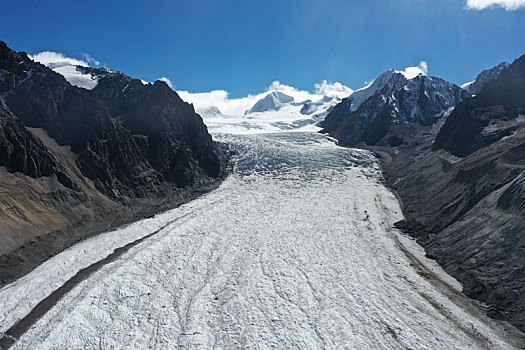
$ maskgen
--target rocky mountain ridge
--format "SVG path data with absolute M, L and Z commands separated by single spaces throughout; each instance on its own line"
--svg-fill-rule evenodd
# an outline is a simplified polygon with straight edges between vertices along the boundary
M 484 85 L 493 80 L 497 78 L 501 72 L 507 68 L 510 64 L 507 62 L 503 62 L 498 65 L 492 68 L 484 70 L 478 75 L 474 81 L 465 84 L 461 86 L 464 89 L 468 90 L 471 94 L 475 95 L 479 93 Z
M 407 78 L 403 73 L 390 70 L 381 75 L 368 87 L 357 91 L 337 105 L 333 109 L 320 124 L 323 133 L 327 133 L 338 140 L 340 144 L 350 146 L 356 145 L 361 142 L 371 145 L 378 143 L 388 132 L 392 125 L 403 123 L 417 123 L 424 126 L 433 124 L 451 108 L 461 101 L 469 96 L 468 92 L 453 84 L 439 78 L 420 74 L 415 77 Z M 392 145 L 404 141 L 396 138 L 391 140 Z
M 164 83 L 146 84 L 115 71 L 85 67 L 83 73 L 97 77 L 97 86 L 92 90 L 72 86 L 64 77 L 45 66 L 31 60 L 25 53 L 12 51 L 4 42 L 0 42 L 0 164 L 2 196 L 0 200 L 0 216 L 3 224 L 0 230 L 0 263 L 1 268 L 0 284 L 4 284 L 27 271 L 56 252 L 89 235 L 174 206 L 216 186 L 225 173 L 228 154 L 224 147 L 213 141 L 199 115 Z

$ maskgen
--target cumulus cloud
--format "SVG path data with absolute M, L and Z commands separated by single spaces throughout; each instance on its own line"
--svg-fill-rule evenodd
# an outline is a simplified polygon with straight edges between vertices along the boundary
M 426 75 L 428 72 L 428 66 L 427 62 L 423 61 L 421 61 L 417 67 L 408 67 L 403 71 L 401 72 L 409 79 L 411 79 L 415 77 L 420 74 Z
M 170 79 L 166 77 L 160 77 L 162 78 L 157 79 L 164 82 L 171 88 L 173 88 L 173 85 Z
M 242 116 L 246 110 L 252 107 L 255 102 L 265 94 L 249 95 L 245 97 L 230 99 L 228 91 L 222 90 L 216 90 L 208 92 L 194 93 L 186 91 L 176 91 L 182 99 L 187 102 L 192 103 L 197 111 L 202 111 L 216 106 L 224 115 L 233 116 Z
M 525 8 L 525 0 L 467 0 L 466 5 L 466 9 L 481 10 L 488 8 L 497 7 L 501 7 L 507 10 L 507 11 L 511 11 Z
M 318 83 L 315 84 L 315 94 L 333 97 L 345 98 L 354 92 L 352 89 L 340 83 L 341 82 L 330 83 L 325 80 L 323 80 L 320 84 Z
M 85 66 L 89 66 L 88 62 L 73 58 L 68 57 L 61 53 L 54 52 L 50 51 L 45 51 L 32 55 L 28 55 L 31 59 L 35 61 L 45 65 L 52 69 L 64 66 L 73 65 Z

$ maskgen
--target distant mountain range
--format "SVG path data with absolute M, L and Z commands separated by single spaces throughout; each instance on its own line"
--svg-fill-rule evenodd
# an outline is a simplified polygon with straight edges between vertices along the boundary
M 203 116 L 205 122 L 212 132 L 230 132 L 239 133 L 262 132 L 303 131 L 319 131 L 318 124 L 331 110 L 341 99 L 336 96 L 324 96 L 309 94 L 306 99 L 292 96 L 277 90 L 271 90 L 266 93 L 249 108 L 241 115 L 228 115 L 223 113 L 215 106 L 203 109 L 197 109 L 198 113 Z
M 255 131 L 276 132 L 285 130 L 310 131 L 317 131 L 316 126 L 329 112 L 334 105 L 341 101 L 340 97 L 310 94 L 305 98 L 299 98 L 294 91 L 295 98 L 282 91 L 271 89 L 266 93 L 242 114 L 236 115 L 225 114 L 216 106 L 202 108 L 196 105 L 197 111 L 205 120 L 208 127 L 214 132 L 251 132 Z M 46 62 L 49 68 L 60 74 L 72 85 L 90 90 L 97 90 L 98 83 L 105 78 L 119 76 L 120 72 L 107 68 L 96 68 L 79 65 L 69 62 Z M 149 85 L 147 81 L 139 80 L 144 85 Z
M 272 91 L 264 97 L 256 102 L 253 107 L 246 111 L 245 115 L 251 115 L 257 113 L 273 112 L 278 111 L 284 108 L 291 108 L 296 114 L 298 118 L 312 117 L 311 123 L 314 124 L 319 121 L 319 119 L 326 116 L 329 112 L 341 99 L 336 96 L 324 96 L 314 101 L 309 99 L 301 101 L 297 101 L 291 96 L 289 96 L 279 91 Z

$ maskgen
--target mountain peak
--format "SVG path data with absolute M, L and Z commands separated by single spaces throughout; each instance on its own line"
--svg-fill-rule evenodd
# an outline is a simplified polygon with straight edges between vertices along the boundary
M 378 91 L 386 90 L 391 91 L 401 86 L 406 84 L 408 80 L 405 75 L 401 72 L 397 71 L 393 69 L 389 69 L 383 73 L 378 76 L 373 82 L 366 86 L 356 91 L 347 98 L 347 100 L 349 103 L 349 109 L 351 112 L 355 111 L 359 108 L 362 103 L 372 96 Z
M 388 70 L 367 87 L 357 91 L 334 108 L 321 124 L 324 130 L 339 140 L 343 144 L 354 145 L 364 140 L 368 144 L 375 144 L 388 132 L 390 125 L 402 123 L 418 123 L 422 125 L 431 125 L 444 115 L 444 113 L 464 99 L 469 96 L 468 92 L 453 84 L 442 79 L 422 74 L 418 74 L 409 79 L 404 73 L 393 70 Z
M 209 118 L 222 117 L 223 117 L 223 115 L 219 108 L 215 106 L 210 106 L 212 107 L 197 110 L 197 113 L 203 117 Z
M 261 99 L 255 103 L 253 107 L 245 112 L 245 114 L 255 113 L 268 111 L 273 110 L 279 110 L 283 105 L 294 102 L 294 98 L 279 91 L 272 91 Z
M 478 94 L 486 83 L 493 80 L 497 78 L 503 70 L 507 69 L 511 65 L 507 62 L 503 62 L 498 65 L 492 68 L 484 70 L 478 75 L 474 81 L 464 84 L 461 87 L 469 92 L 474 95 Z

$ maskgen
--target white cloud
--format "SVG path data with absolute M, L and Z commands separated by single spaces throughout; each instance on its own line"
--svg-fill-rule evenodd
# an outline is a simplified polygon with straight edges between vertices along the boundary
M 100 66 L 100 62 L 95 59 L 90 55 L 86 53 L 81 53 L 81 56 L 86 60 L 89 65 L 96 66 L 96 67 Z
M 173 88 L 173 85 L 170 79 L 166 77 L 160 77 L 162 78 L 157 79 L 164 82 L 171 88 Z
M 403 74 L 407 79 L 411 79 L 416 77 L 420 74 L 427 75 L 428 73 L 428 65 L 426 61 L 420 61 L 419 65 L 414 67 L 407 67 L 403 70 L 402 71 L 394 70 L 389 70 L 394 72 Z M 363 87 L 362 87 L 358 90 L 363 90 L 368 88 L 372 86 L 376 81 L 378 78 L 383 76 L 383 74 L 380 75 L 380 76 L 373 79 L 368 80 L 363 83 Z M 388 73 L 388 70 L 387 72 L 384 73 Z
M 289 85 L 283 84 L 279 81 L 273 81 L 266 89 L 266 91 L 279 91 L 294 98 L 295 101 L 304 101 L 310 99 L 310 100 L 317 99 L 316 97 L 313 97 L 311 93 L 307 91 L 301 90 Z
M 511 11 L 520 9 L 525 8 L 525 0 L 467 0 L 466 5 L 466 9 L 482 10 L 488 8 L 497 7 L 501 7 L 507 10 L 507 11 Z
M 266 93 L 255 95 L 249 95 L 245 97 L 232 99 L 228 97 L 229 93 L 224 90 L 213 90 L 215 91 L 196 93 L 191 93 L 187 91 L 177 91 L 180 97 L 185 101 L 193 104 L 197 110 L 204 110 L 213 107 L 217 107 L 224 115 L 235 116 L 242 116 L 246 110 L 252 107 L 259 98 L 266 94 Z
M 290 86 L 274 80 L 263 92 L 254 95 L 250 94 L 244 97 L 238 98 L 229 98 L 229 93 L 224 90 L 216 90 L 209 92 L 195 93 L 191 93 L 187 91 L 177 91 L 181 98 L 187 102 L 194 104 L 196 110 L 205 110 L 211 107 L 217 107 L 225 116 L 243 116 L 245 111 L 251 108 L 257 101 L 265 96 L 271 91 L 279 91 L 293 97 L 295 101 L 302 102 L 307 100 L 318 101 L 325 95 L 332 96 L 347 97 L 353 90 L 340 83 L 329 83 L 325 80 L 319 84 L 315 84 L 315 92 L 313 93 Z
M 61 53 L 54 52 L 50 51 L 44 51 L 33 55 L 29 55 L 30 58 L 35 61 L 45 65 L 52 69 L 64 66 L 74 65 L 85 66 L 89 66 L 88 62 L 77 59 L 68 57 Z
M 315 94 L 333 97 L 345 98 L 349 96 L 349 95 L 353 93 L 353 89 L 350 88 L 340 83 L 341 82 L 330 83 L 324 80 L 320 83 L 322 84 L 316 83 L 315 86 Z
M 428 72 L 428 66 L 427 62 L 423 61 L 421 61 L 417 67 L 407 67 L 404 71 L 400 72 L 403 73 L 407 79 L 411 79 L 419 75 L 420 74 L 426 75 Z

